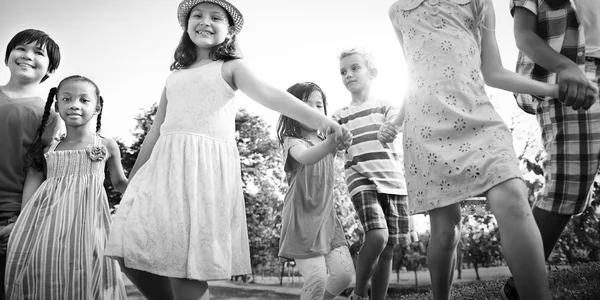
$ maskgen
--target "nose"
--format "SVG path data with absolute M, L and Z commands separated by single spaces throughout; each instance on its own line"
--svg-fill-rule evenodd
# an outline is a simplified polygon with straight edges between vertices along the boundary
M 80 109 L 79 108 L 79 104 L 78 106 L 77 101 L 74 101 L 69 104 L 69 109 L 74 110 Z
M 22 55 L 22 59 L 32 60 L 32 57 L 33 55 L 31 50 L 27 50 L 23 51 Z

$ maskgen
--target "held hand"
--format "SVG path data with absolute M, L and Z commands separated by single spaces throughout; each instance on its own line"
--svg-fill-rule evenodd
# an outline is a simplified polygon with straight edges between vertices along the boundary
M 342 126 L 342 131 L 344 132 L 344 136 L 343 140 L 339 143 L 337 148 L 338 148 L 339 151 L 343 150 L 347 150 L 352 144 L 353 139 L 352 135 L 346 126 Z
M 377 135 L 377 137 L 381 143 L 385 144 L 390 143 L 394 141 L 399 132 L 398 128 L 389 122 L 386 122 L 381 126 Z
M 558 93 L 558 100 L 566 106 L 571 107 L 575 110 L 582 108 L 585 110 L 589 109 L 595 101 L 597 92 L 586 77 L 584 73 L 574 64 L 571 64 L 557 73 Z

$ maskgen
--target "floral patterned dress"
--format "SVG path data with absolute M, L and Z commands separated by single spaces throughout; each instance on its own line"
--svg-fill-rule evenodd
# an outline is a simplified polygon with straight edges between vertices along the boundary
M 390 7 L 390 16 L 403 49 L 410 76 L 404 127 L 404 160 L 409 198 L 409 209 L 412 214 L 423 212 L 457 203 L 484 193 L 496 185 L 512 178 L 518 178 L 522 176 L 513 146 L 511 133 L 502 119 L 494 109 L 484 89 L 484 82 L 480 73 L 481 59 L 481 24 L 473 14 L 473 0 L 399 0 Z
M 108 157 L 106 147 L 101 144 L 101 138 L 96 137 L 95 142 L 86 149 L 54 151 L 59 142 L 55 141 L 45 155 L 47 166 L 47 177 L 23 209 L 10 235 L 7 252 L 7 262 L 5 282 L 7 299 L 27 299 L 62 300 L 66 299 L 115 300 L 127 298 L 121 272 L 117 262 L 103 256 L 111 221 L 107 196 L 103 185 L 105 174 L 105 163 Z

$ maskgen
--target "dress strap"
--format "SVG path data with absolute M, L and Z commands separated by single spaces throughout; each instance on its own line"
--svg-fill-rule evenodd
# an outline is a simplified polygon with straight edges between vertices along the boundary
M 50 152 L 55 151 L 56 148 L 65 137 L 66 135 L 64 134 L 59 137 L 54 138 L 51 143 L 49 147 L 47 152 Z
M 96 146 L 101 145 L 101 139 L 98 134 L 95 134 L 94 137 L 94 145 Z

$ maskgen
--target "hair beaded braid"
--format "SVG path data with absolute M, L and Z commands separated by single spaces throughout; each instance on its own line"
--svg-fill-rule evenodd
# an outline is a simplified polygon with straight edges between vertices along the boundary
M 24 170 L 26 173 L 29 169 L 33 169 L 39 171 L 43 171 L 45 162 L 44 160 L 43 151 L 44 146 L 42 139 L 45 129 L 49 119 L 50 114 L 50 110 L 54 101 L 54 99 L 57 93 L 57 88 L 51 88 L 45 105 L 44 112 L 40 126 L 38 128 L 34 142 L 31 146 L 27 151 L 24 158 L 25 164 Z

